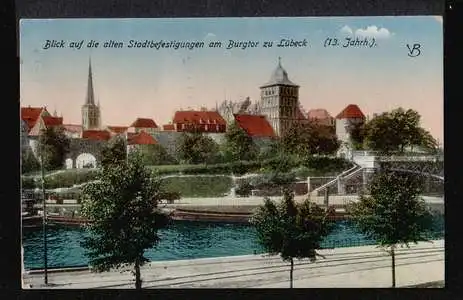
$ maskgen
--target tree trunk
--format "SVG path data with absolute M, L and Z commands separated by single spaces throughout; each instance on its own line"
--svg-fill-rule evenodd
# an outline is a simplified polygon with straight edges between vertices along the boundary
M 293 278 L 294 262 L 292 257 L 290 260 L 291 265 L 290 270 L 290 288 L 293 288 Z
M 140 272 L 140 266 L 138 258 L 135 262 L 135 288 L 138 289 L 136 290 L 141 289 L 142 285 L 141 277 Z
M 395 250 L 394 252 L 395 246 L 392 246 L 391 249 L 392 265 L 392 287 L 395 288 L 396 286 L 395 269 Z

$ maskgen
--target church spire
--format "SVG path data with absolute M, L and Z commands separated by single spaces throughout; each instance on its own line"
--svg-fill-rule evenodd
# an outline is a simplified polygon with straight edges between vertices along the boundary
M 85 105 L 95 105 L 94 96 L 93 81 L 93 77 L 91 65 L 91 58 L 89 58 L 89 70 L 88 77 L 87 92 Z

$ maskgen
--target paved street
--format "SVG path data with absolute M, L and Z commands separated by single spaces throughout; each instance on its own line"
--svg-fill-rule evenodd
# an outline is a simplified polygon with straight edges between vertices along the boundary
M 159 262 L 153 262 L 144 266 L 141 271 L 144 288 L 289 288 L 289 263 L 284 262 L 278 257 L 267 257 L 259 255 L 242 256 Z M 384 252 L 374 246 L 357 247 L 328 249 L 319 252 L 327 257 L 321 258 L 315 263 L 311 263 L 306 260 L 300 261 L 295 260 L 294 283 L 294 288 L 330 288 L 353 287 L 391 287 L 391 257 Z M 396 261 L 396 278 L 398 287 L 425 283 L 435 281 L 444 280 L 444 240 L 437 240 L 432 243 L 420 243 L 416 245 L 411 245 L 410 249 L 405 248 L 397 250 Z M 50 288 L 69 289 L 106 288 L 134 288 L 133 278 L 130 272 L 121 273 L 117 271 L 107 272 L 99 274 L 85 270 L 70 272 L 58 272 L 49 274 Z M 43 274 L 30 274 L 25 276 L 24 283 L 27 287 L 40 288 L 43 281 Z

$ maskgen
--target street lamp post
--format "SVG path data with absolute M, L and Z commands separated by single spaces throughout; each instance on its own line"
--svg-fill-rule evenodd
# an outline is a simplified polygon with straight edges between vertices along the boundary
M 43 222 L 42 224 L 43 232 L 44 260 L 44 285 L 48 285 L 47 261 L 47 233 L 46 228 L 47 230 L 46 224 L 47 226 L 46 209 L 46 201 L 45 186 L 44 181 L 45 183 L 45 176 L 44 171 L 43 156 L 41 152 L 40 156 L 41 166 L 41 176 L 42 186 L 43 208 Z

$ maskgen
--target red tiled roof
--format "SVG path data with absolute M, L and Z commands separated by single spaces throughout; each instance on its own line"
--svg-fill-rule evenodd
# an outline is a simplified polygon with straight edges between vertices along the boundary
M 63 125 L 63 118 L 61 117 L 43 116 L 42 118 L 44 123 L 46 127 L 50 127 Z
M 137 134 L 128 134 L 128 144 L 133 145 L 150 145 L 155 144 L 157 143 L 155 139 L 149 134 L 143 131 Z
M 107 126 L 109 130 L 111 130 L 113 132 L 118 134 L 126 132 L 128 128 L 127 126 Z
M 168 131 L 173 131 L 175 130 L 175 126 L 172 124 L 165 124 L 167 125 L 163 125 L 163 130 Z
M 179 123 L 188 124 L 186 123 L 195 124 L 211 124 L 226 125 L 226 122 L 220 114 L 216 111 L 177 111 L 174 116 L 173 123 Z
M 82 127 L 81 125 L 69 124 L 63 124 L 64 130 L 69 132 L 78 133 L 82 132 Z
M 110 139 L 111 137 L 109 132 L 105 130 L 86 130 L 82 132 L 82 137 L 83 139 L 98 140 L 104 140 L 106 141 Z
M 42 111 L 42 110 L 47 109 L 40 107 L 21 107 L 21 117 L 27 124 L 30 130 L 33 126 L 34 126 Z
M 353 104 L 350 104 L 340 113 L 336 116 L 336 119 L 359 118 L 365 118 L 365 116 L 357 105 Z
M 244 130 L 251 136 L 266 137 L 276 137 L 273 129 L 265 117 L 266 116 L 258 115 L 234 114 L 234 117 L 238 125 Z
M 138 119 L 134 121 L 130 127 L 141 128 L 158 128 L 157 124 L 154 121 L 154 120 L 146 118 L 136 118 Z

